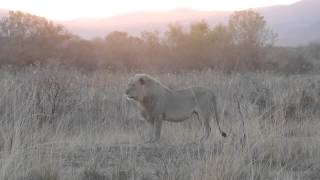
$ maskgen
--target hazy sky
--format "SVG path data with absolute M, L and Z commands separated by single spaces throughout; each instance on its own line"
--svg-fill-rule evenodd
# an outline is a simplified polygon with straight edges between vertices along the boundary
M 175 9 L 178 8 L 190 8 L 198 10 L 238 10 L 257 7 L 268 6 L 279 4 L 291 4 L 300 0 L 0 0 L 0 8 L 6 9 L 27 11 L 28 12 L 56 20 L 68 20 L 78 18 L 85 18 L 108 17 L 115 15 L 132 12 L 150 10 L 158 10 L 162 11 Z

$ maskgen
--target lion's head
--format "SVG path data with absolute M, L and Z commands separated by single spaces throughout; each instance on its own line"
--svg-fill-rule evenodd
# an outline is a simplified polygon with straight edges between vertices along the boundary
M 142 74 L 136 74 L 135 76 L 129 79 L 128 87 L 127 88 L 125 92 L 126 96 L 130 99 L 132 99 L 138 101 L 142 101 L 143 98 L 148 95 L 148 91 L 150 91 L 150 87 L 152 87 L 153 82 L 148 75 Z
M 150 76 L 145 74 L 136 74 L 135 76 L 129 79 L 128 87 L 127 88 L 125 92 L 125 94 L 129 100 L 133 100 L 140 103 L 147 111 L 151 111 L 153 108 L 154 98 L 161 96 L 163 92 L 168 90 L 166 86 L 163 85 L 158 81 Z

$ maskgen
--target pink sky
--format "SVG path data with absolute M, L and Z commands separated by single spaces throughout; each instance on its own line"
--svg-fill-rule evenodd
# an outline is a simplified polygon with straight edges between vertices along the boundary
M 14 10 L 19 10 L 24 11 L 56 20 L 67 20 L 79 18 L 99 18 L 108 17 L 121 14 L 139 11 L 165 11 L 180 8 L 189 8 L 197 10 L 210 11 L 216 10 L 227 11 L 239 10 L 258 7 L 286 4 L 291 4 L 300 0 L 156 0 L 158 1 L 152 0 L 50 0 L 0 0 L 0 8 Z

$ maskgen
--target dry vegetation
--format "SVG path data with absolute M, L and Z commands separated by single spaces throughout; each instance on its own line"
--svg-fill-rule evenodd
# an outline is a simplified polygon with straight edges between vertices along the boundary
M 305 75 L 293 76 L 248 73 L 228 75 L 211 71 L 170 74 L 151 73 L 173 89 L 199 85 L 209 87 L 216 91 L 221 114 L 223 120 L 222 125 L 229 135 L 226 139 L 220 137 L 213 121 L 211 125 L 214 130 L 206 144 L 199 144 L 198 141 L 202 133 L 201 128 L 197 121 L 190 120 L 179 124 L 165 123 L 160 142 L 155 144 L 145 144 L 146 136 L 146 124 L 137 113 L 135 109 L 122 95 L 128 78 L 135 73 L 128 73 L 100 71 L 88 74 L 72 69 L 54 65 L 46 67 L 30 67 L 19 70 L 4 68 L 0 70 L 0 179 L 6 180 L 17 179 L 39 180 L 82 179 L 100 180 L 105 179 L 143 179 L 147 180 L 160 179 L 189 180 L 240 179 L 318 179 L 320 175 L 319 108 L 320 104 L 318 76 Z M 243 118 L 245 125 L 243 129 L 241 121 Z
M 151 69 L 159 71 L 176 72 L 182 70 L 202 70 L 208 68 L 226 72 L 279 72 L 288 74 L 320 72 L 320 43 L 314 43 L 299 47 L 284 47 L 272 46 L 276 40 L 276 34 L 269 27 L 263 16 L 251 10 L 247 10 L 232 13 L 227 24 L 212 25 L 204 21 L 195 22 L 191 24 L 170 23 L 164 32 L 158 31 L 143 31 L 138 36 L 122 31 L 115 31 L 105 34 L 105 36 L 87 40 L 67 31 L 64 27 L 42 17 L 37 16 L 17 11 L 12 11 L 6 16 L 0 19 L 0 65 L 25 66 L 38 64 L 43 65 L 54 62 L 91 71 L 108 68 L 113 69 L 142 70 Z

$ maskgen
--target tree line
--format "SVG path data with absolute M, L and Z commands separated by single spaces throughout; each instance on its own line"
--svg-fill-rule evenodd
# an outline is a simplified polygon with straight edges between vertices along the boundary
M 42 17 L 17 11 L 12 11 L 0 20 L 0 65 L 25 66 L 35 64 L 43 65 L 52 62 L 92 70 L 99 68 L 122 69 L 143 69 L 147 68 L 164 71 L 196 70 L 209 68 L 227 72 L 236 71 L 277 71 L 294 73 L 311 71 L 318 68 L 312 64 L 320 59 L 319 51 L 320 45 L 314 44 L 304 47 L 291 48 L 274 46 L 277 35 L 268 27 L 263 16 L 252 10 L 236 11 L 231 15 L 227 24 L 219 24 L 211 27 L 204 21 L 195 22 L 188 27 L 184 27 L 178 23 L 169 24 L 163 34 L 158 31 L 144 31 L 138 36 L 133 36 L 126 32 L 118 31 L 111 32 L 102 38 L 96 38 L 89 40 L 84 39 L 66 30 L 62 25 L 56 24 Z

